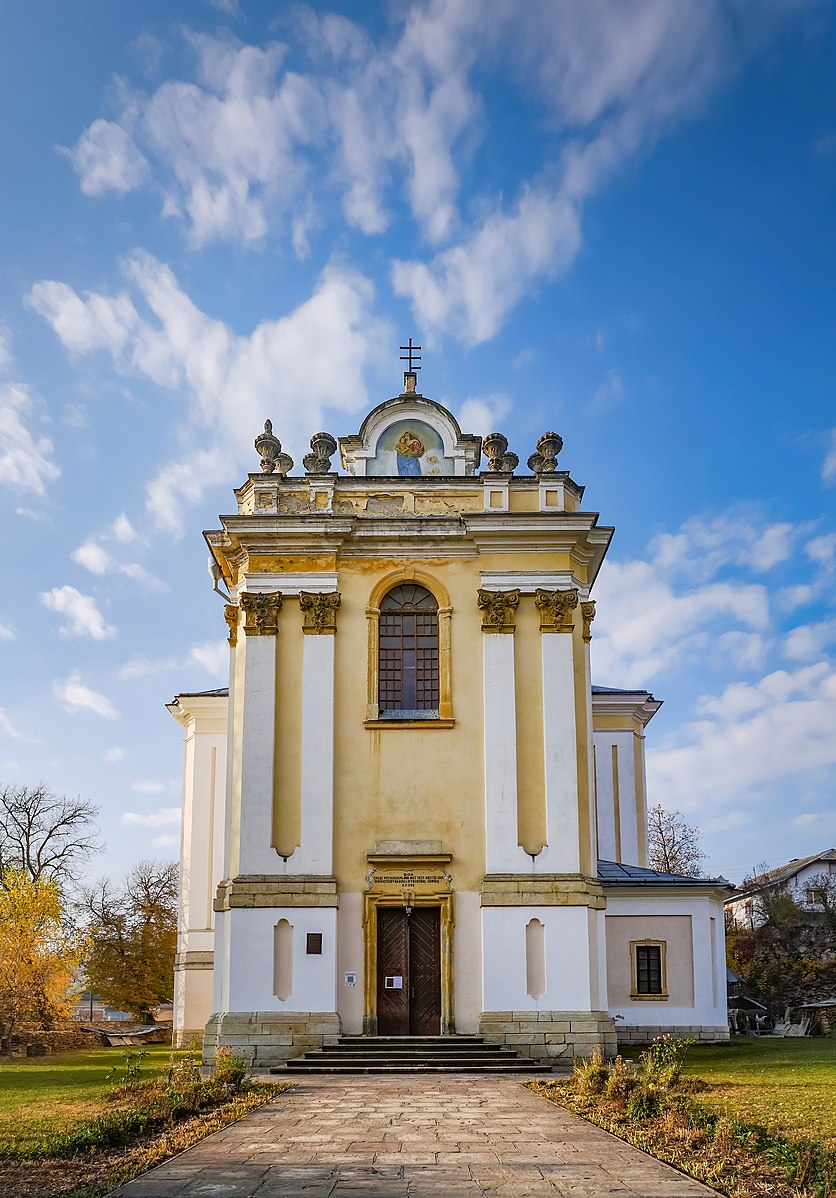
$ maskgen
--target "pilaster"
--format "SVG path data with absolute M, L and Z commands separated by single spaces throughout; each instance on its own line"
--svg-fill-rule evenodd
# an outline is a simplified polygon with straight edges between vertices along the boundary
M 516 734 L 514 642 L 515 615 L 521 593 L 517 589 L 508 591 L 478 591 L 478 605 L 482 613 L 484 720 L 484 779 L 486 846 L 486 868 L 488 872 L 503 872 L 519 868 L 521 855 L 518 844 L 517 815 Z

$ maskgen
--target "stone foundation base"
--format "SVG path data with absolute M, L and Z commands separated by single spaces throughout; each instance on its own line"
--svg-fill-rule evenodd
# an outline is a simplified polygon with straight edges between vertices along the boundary
M 290 1012 L 262 1011 L 258 1012 L 225 1012 L 212 1015 L 207 1024 L 203 1039 L 203 1059 L 206 1064 L 213 1062 L 217 1048 L 224 1046 L 250 1062 L 255 1068 L 266 1068 L 300 1055 L 309 1050 L 336 1043 L 341 1033 L 340 1016 L 334 1012 Z
M 679 1038 L 692 1039 L 704 1043 L 721 1043 L 728 1042 L 730 1037 L 728 1026 L 683 1025 L 679 1026 L 651 1026 L 629 1025 L 617 1021 L 615 1028 L 619 1047 L 646 1046 L 658 1037 L 669 1035 Z
M 616 1031 L 609 1013 L 601 1011 L 502 1011 L 498 1012 L 482 1012 L 478 1032 L 488 1040 L 508 1047 L 519 1053 L 552 1065 L 563 1064 L 571 1065 L 573 1057 L 588 1057 L 595 1047 L 600 1047 L 606 1056 L 614 1056 L 616 1052 Z
M 197 1048 L 201 1048 L 204 1038 L 204 1027 L 193 1029 L 174 1029 L 172 1036 L 172 1047 L 180 1049 L 187 1049 L 194 1044 Z

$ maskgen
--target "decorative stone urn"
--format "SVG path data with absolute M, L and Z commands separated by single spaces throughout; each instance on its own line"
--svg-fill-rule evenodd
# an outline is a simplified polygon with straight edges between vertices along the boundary
M 312 437 L 310 443 L 312 453 L 305 455 L 303 462 L 307 474 L 326 474 L 331 472 L 331 458 L 337 448 L 337 442 L 331 435 L 325 432 L 319 432 Z
M 540 437 L 537 443 L 537 451 L 542 457 L 541 473 L 546 473 L 554 472 L 557 467 L 557 456 L 563 448 L 563 440 L 559 435 L 553 432 L 547 432 Z
M 483 452 L 488 460 L 488 469 L 492 472 L 499 472 L 503 470 L 502 459 L 508 448 L 508 440 L 502 433 L 493 432 L 483 439 Z
M 282 448 L 281 443 L 272 433 L 272 423 L 269 419 L 265 421 L 263 433 L 259 434 L 254 442 L 254 447 L 260 456 L 261 471 L 268 474 L 273 473 L 276 468 L 276 464 Z

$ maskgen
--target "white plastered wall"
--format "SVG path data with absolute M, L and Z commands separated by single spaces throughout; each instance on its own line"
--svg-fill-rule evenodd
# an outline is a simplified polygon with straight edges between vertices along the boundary
M 596 730 L 593 735 L 598 821 L 598 848 L 601 859 L 636 865 L 640 863 L 634 743 L 635 738 L 632 731 Z M 617 786 L 613 768 L 615 747 L 617 766 Z M 618 810 L 616 814 L 616 793 L 618 797 Z
M 603 933 L 602 913 L 580 906 L 511 906 L 482 908 L 483 991 L 481 1008 L 485 1011 L 597 1011 L 606 1009 L 606 963 L 598 944 Z M 534 918 L 544 925 L 545 957 L 545 990 L 539 998 L 532 998 L 527 991 L 526 926 Z
M 236 1012 L 269 1011 L 284 1012 L 332 1012 L 336 1009 L 337 921 L 335 908 L 234 908 L 225 914 L 230 930 L 230 948 L 227 975 L 227 992 L 217 1009 Z M 274 994 L 274 928 L 281 918 L 293 927 L 293 963 L 292 988 L 286 999 L 281 1000 Z M 306 938 L 309 932 L 322 934 L 322 955 L 307 955 Z
M 724 927 L 722 898 L 710 896 L 680 896 L 669 892 L 662 896 L 624 896 L 609 894 L 605 921 L 624 916 L 631 917 L 629 940 L 666 938 L 660 931 L 671 917 L 687 917 L 690 923 L 690 957 L 693 963 L 692 1002 L 676 1004 L 662 999 L 621 1001 L 609 1005 L 610 1014 L 625 1026 L 727 1028 Z

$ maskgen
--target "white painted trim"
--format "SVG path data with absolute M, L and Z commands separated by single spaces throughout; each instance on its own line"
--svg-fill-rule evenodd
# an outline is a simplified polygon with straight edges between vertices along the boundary
M 269 593 L 278 590 L 285 596 L 297 596 L 301 591 L 320 592 L 332 592 L 338 589 L 338 576 L 336 572 L 330 573 L 282 572 L 278 573 L 246 573 L 238 593 Z
M 547 844 L 536 860 L 536 872 L 580 873 L 579 818 L 579 787 L 574 688 L 573 635 L 568 633 L 543 633 L 541 637 L 543 705 L 545 793 L 546 803 Z
M 577 589 L 581 599 L 588 597 L 588 590 L 571 571 L 511 571 L 484 571 L 479 574 L 482 588 L 488 590 L 499 590 L 519 588 L 523 594 L 532 594 L 538 589 L 556 590 Z
M 276 636 L 244 636 L 244 694 L 240 712 L 241 732 L 240 766 L 241 782 L 240 804 L 239 851 L 236 873 L 274 873 L 280 859 L 272 845 L 272 822 L 276 696 Z

